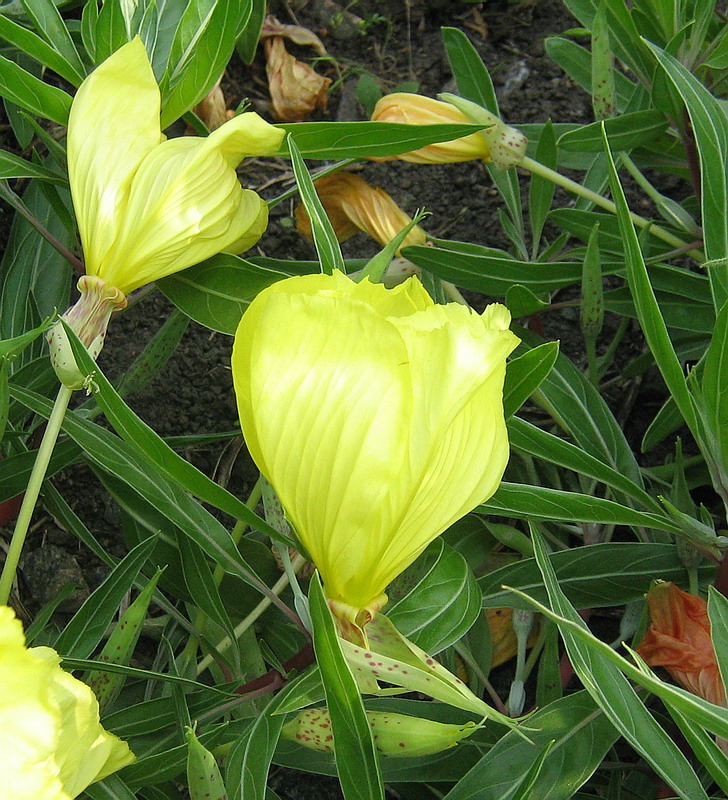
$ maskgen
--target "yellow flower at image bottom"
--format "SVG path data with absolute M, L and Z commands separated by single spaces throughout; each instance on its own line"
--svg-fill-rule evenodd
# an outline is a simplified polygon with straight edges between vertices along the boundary
M 277 494 L 302 543 L 321 574 L 327 598 L 337 607 L 336 614 L 363 625 L 386 601 L 386 586 L 419 556 L 428 544 L 450 525 L 495 493 L 509 456 L 502 398 L 506 359 L 519 341 L 508 329 L 511 315 L 503 305 L 493 304 L 480 315 L 459 304 L 436 305 L 416 278 L 390 289 L 367 280 L 357 284 L 342 274 L 310 275 L 282 280 L 259 294 L 244 315 L 235 338 L 232 367 L 242 429 L 252 457 Z
M 126 744 L 100 725 L 98 703 L 90 688 L 60 668 L 60 656 L 49 647 L 26 648 L 22 626 L 11 608 L 0 605 L 0 771 L 3 800 L 69 800 L 78 796 L 87 786 L 132 763 L 136 759 Z

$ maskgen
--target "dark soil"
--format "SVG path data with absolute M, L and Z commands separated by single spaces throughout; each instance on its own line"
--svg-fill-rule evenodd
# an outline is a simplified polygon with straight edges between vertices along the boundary
M 355 94 L 357 75 L 366 70 L 378 78 L 386 92 L 405 81 L 418 81 L 420 92 L 431 95 L 454 88 L 440 33 L 442 24 L 464 29 L 490 69 L 499 94 L 502 116 L 510 124 L 551 120 L 583 123 L 592 119 L 589 98 L 544 55 L 544 38 L 577 25 L 559 0 L 527 0 L 518 4 L 497 0 L 472 4 L 455 0 L 365 1 L 346 5 L 365 22 L 365 31 L 332 28 L 341 7 L 327 0 L 281 0 L 273 10 L 282 22 L 297 22 L 318 32 L 344 78 L 333 92 L 324 119 L 364 119 Z M 127 399 L 131 407 L 162 436 L 229 431 L 238 426 L 229 366 L 231 339 L 191 322 L 175 355 L 146 388 Z M 427 167 L 402 162 L 368 163 L 362 173 L 369 182 L 384 186 L 409 214 L 423 206 L 431 213 L 424 225 L 434 235 L 507 248 L 498 219 L 499 200 L 483 166 L 475 162 Z M 41 515 L 27 546 L 23 567 L 22 602 L 35 610 L 70 578 L 93 589 L 105 572 L 66 534 Z M 155 291 L 113 320 L 100 365 L 111 379 L 124 371 L 166 319 L 173 307 Z M 82 519 L 113 553 L 123 552 L 116 511 L 88 469 L 79 466 L 65 473 L 57 484 Z M 292 204 L 285 203 L 273 208 L 270 228 L 257 247 L 257 254 L 294 259 L 312 259 L 314 249 L 292 228 Z M 243 98 L 265 99 L 263 61 L 248 67 L 232 64 L 224 85 L 231 108 Z M 290 779 L 282 772 L 273 778 L 281 799 L 339 797 L 336 780 Z M 243 169 L 247 184 L 269 185 L 262 192 L 270 199 L 289 186 L 292 177 L 285 161 L 271 168 L 257 162 Z M 190 459 L 206 473 L 214 476 L 226 443 L 222 442 L 189 452 Z M 345 256 L 373 255 L 377 246 L 360 235 L 344 245 Z M 234 471 L 229 489 L 244 496 L 245 470 Z M 83 599 L 84 589 L 67 600 L 64 609 L 71 613 Z M 318 67 L 337 77 L 333 65 Z

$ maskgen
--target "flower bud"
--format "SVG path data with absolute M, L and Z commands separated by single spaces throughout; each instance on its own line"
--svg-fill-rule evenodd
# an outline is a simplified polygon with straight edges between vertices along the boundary
M 318 179 L 314 185 L 339 241 L 344 241 L 362 230 L 384 247 L 412 220 L 382 188 L 372 186 L 359 176 L 349 172 L 337 172 Z M 297 230 L 308 239 L 312 239 L 311 226 L 304 206 L 300 203 L 295 212 Z M 417 225 L 407 236 L 402 247 L 426 243 L 426 233 Z
M 479 727 L 471 721 L 462 725 L 442 723 L 426 719 L 388 712 L 366 711 L 366 716 L 372 731 L 375 746 L 380 753 L 392 757 L 410 757 L 434 754 L 453 747 Z M 329 711 L 324 708 L 303 710 L 282 728 L 282 737 L 297 742 L 303 746 L 322 752 L 333 752 L 333 736 Z
M 372 121 L 380 121 L 413 124 L 461 124 L 476 123 L 488 126 L 481 131 L 458 139 L 432 144 L 411 152 L 376 160 L 388 160 L 395 159 L 417 163 L 444 163 L 481 159 L 487 163 L 493 163 L 502 168 L 511 167 L 518 163 L 526 153 L 527 139 L 517 129 L 507 125 L 498 117 L 477 104 L 451 94 L 439 95 L 446 101 L 433 99 L 414 94 L 396 93 L 381 98 L 376 105 L 372 117 Z

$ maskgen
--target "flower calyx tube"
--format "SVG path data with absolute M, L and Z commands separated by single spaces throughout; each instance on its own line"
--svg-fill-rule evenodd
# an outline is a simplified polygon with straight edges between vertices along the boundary
M 381 754 L 391 757 L 412 757 L 435 754 L 451 748 L 478 729 L 477 723 L 450 724 L 402 714 L 367 710 L 366 715 L 372 733 L 375 746 Z M 333 737 L 330 714 L 326 708 L 313 708 L 304 710 L 283 726 L 281 734 L 284 739 L 294 741 L 303 746 L 321 752 L 333 752 Z
M 125 295 L 117 288 L 108 284 L 97 276 L 85 275 L 80 278 L 77 285 L 80 295 L 78 301 L 62 315 L 62 318 L 75 333 L 87 349 L 92 358 L 96 358 L 103 347 L 107 328 L 111 315 L 116 311 L 123 309 L 127 304 Z M 60 382 L 69 389 L 76 390 L 86 387 L 87 376 L 78 366 L 66 330 L 59 320 L 46 334 L 50 352 L 51 363 Z

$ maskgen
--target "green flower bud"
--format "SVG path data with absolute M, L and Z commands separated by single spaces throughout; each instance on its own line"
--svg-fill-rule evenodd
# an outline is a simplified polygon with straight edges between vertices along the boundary
M 479 727 L 471 721 L 462 725 L 442 723 L 426 719 L 388 712 L 367 711 L 366 715 L 373 734 L 374 744 L 379 752 L 390 757 L 410 757 L 434 754 L 455 746 L 462 739 L 474 732 Z M 333 736 L 329 711 L 323 707 L 303 710 L 282 728 L 282 737 L 297 742 L 305 747 L 322 752 L 333 752 Z

